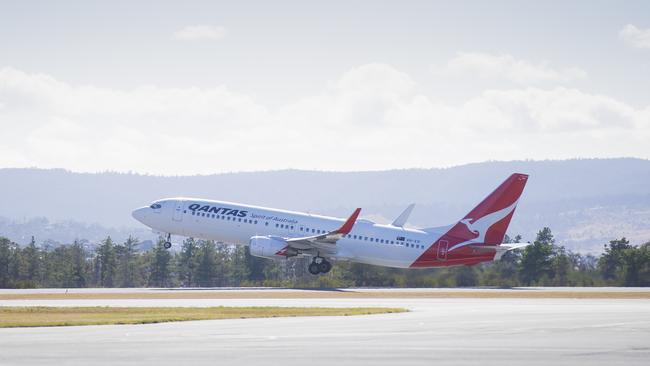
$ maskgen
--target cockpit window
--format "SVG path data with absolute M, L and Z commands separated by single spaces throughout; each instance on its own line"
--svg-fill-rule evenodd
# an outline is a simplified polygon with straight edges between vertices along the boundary
M 162 207 L 160 203 L 153 203 L 150 207 L 150 208 L 155 209 L 160 209 Z

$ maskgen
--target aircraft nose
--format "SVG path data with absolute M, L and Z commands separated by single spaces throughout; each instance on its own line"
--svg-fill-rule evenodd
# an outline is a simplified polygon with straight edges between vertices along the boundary
M 133 218 L 134 218 L 140 222 L 144 223 L 144 221 L 146 218 L 148 209 L 150 208 L 146 207 L 142 207 L 132 211 L 132 214 Z

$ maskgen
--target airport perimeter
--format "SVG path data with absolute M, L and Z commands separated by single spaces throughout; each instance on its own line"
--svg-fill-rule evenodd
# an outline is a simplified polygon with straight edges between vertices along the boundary
M 579 364 L 600 365 L 611 364 L 644 365 L 650 363 L 650 289 L 615 288 L 526 288 L 522 289 L 380 289 L 320 290 L 256 289 L 86 289 L 0 290 L 0 306 L 212 307 L 217 306 L 348 307 L 388 307 L 409 309 L 406 313 L 355 316 L 209 320 L 139 325 L 112 325 L 40 328 L 0 328 L 0 365 L 142 365 L 224 364 L 229 365 L 331 365 L 429 365 L 434 364 L 481 365 L 574 365 Z

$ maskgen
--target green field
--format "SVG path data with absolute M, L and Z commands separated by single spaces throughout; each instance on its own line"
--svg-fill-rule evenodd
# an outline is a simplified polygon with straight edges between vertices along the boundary
M 407 309 L 395 308 L 338 308 L 266 307 L 210 307 L 206 308 L 188 307 L 0 307 L 0 328 L 20 327 L 65 326 L 123 324 L 141 324 L 180 321 L 226 319 L 314 316 L 340 316 L 363 315 L 405 312 Z

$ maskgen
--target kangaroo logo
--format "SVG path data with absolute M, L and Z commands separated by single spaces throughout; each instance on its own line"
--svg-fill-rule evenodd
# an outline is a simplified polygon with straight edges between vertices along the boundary
M 509 206 L 505 208 L 486 215 L 474 221 L 472 218 L 467 218 L 460 221 L 460 223 L 464 224 L 468 230 L 476 236 L 475 238 L 464 241 L 457 244 L 448 249 L 448 252 L 470 244 L 481 243 L 485 242 L 485 236 L 488 230 L 495 224 L 510 214 L 515 209 L 518 199 Z

